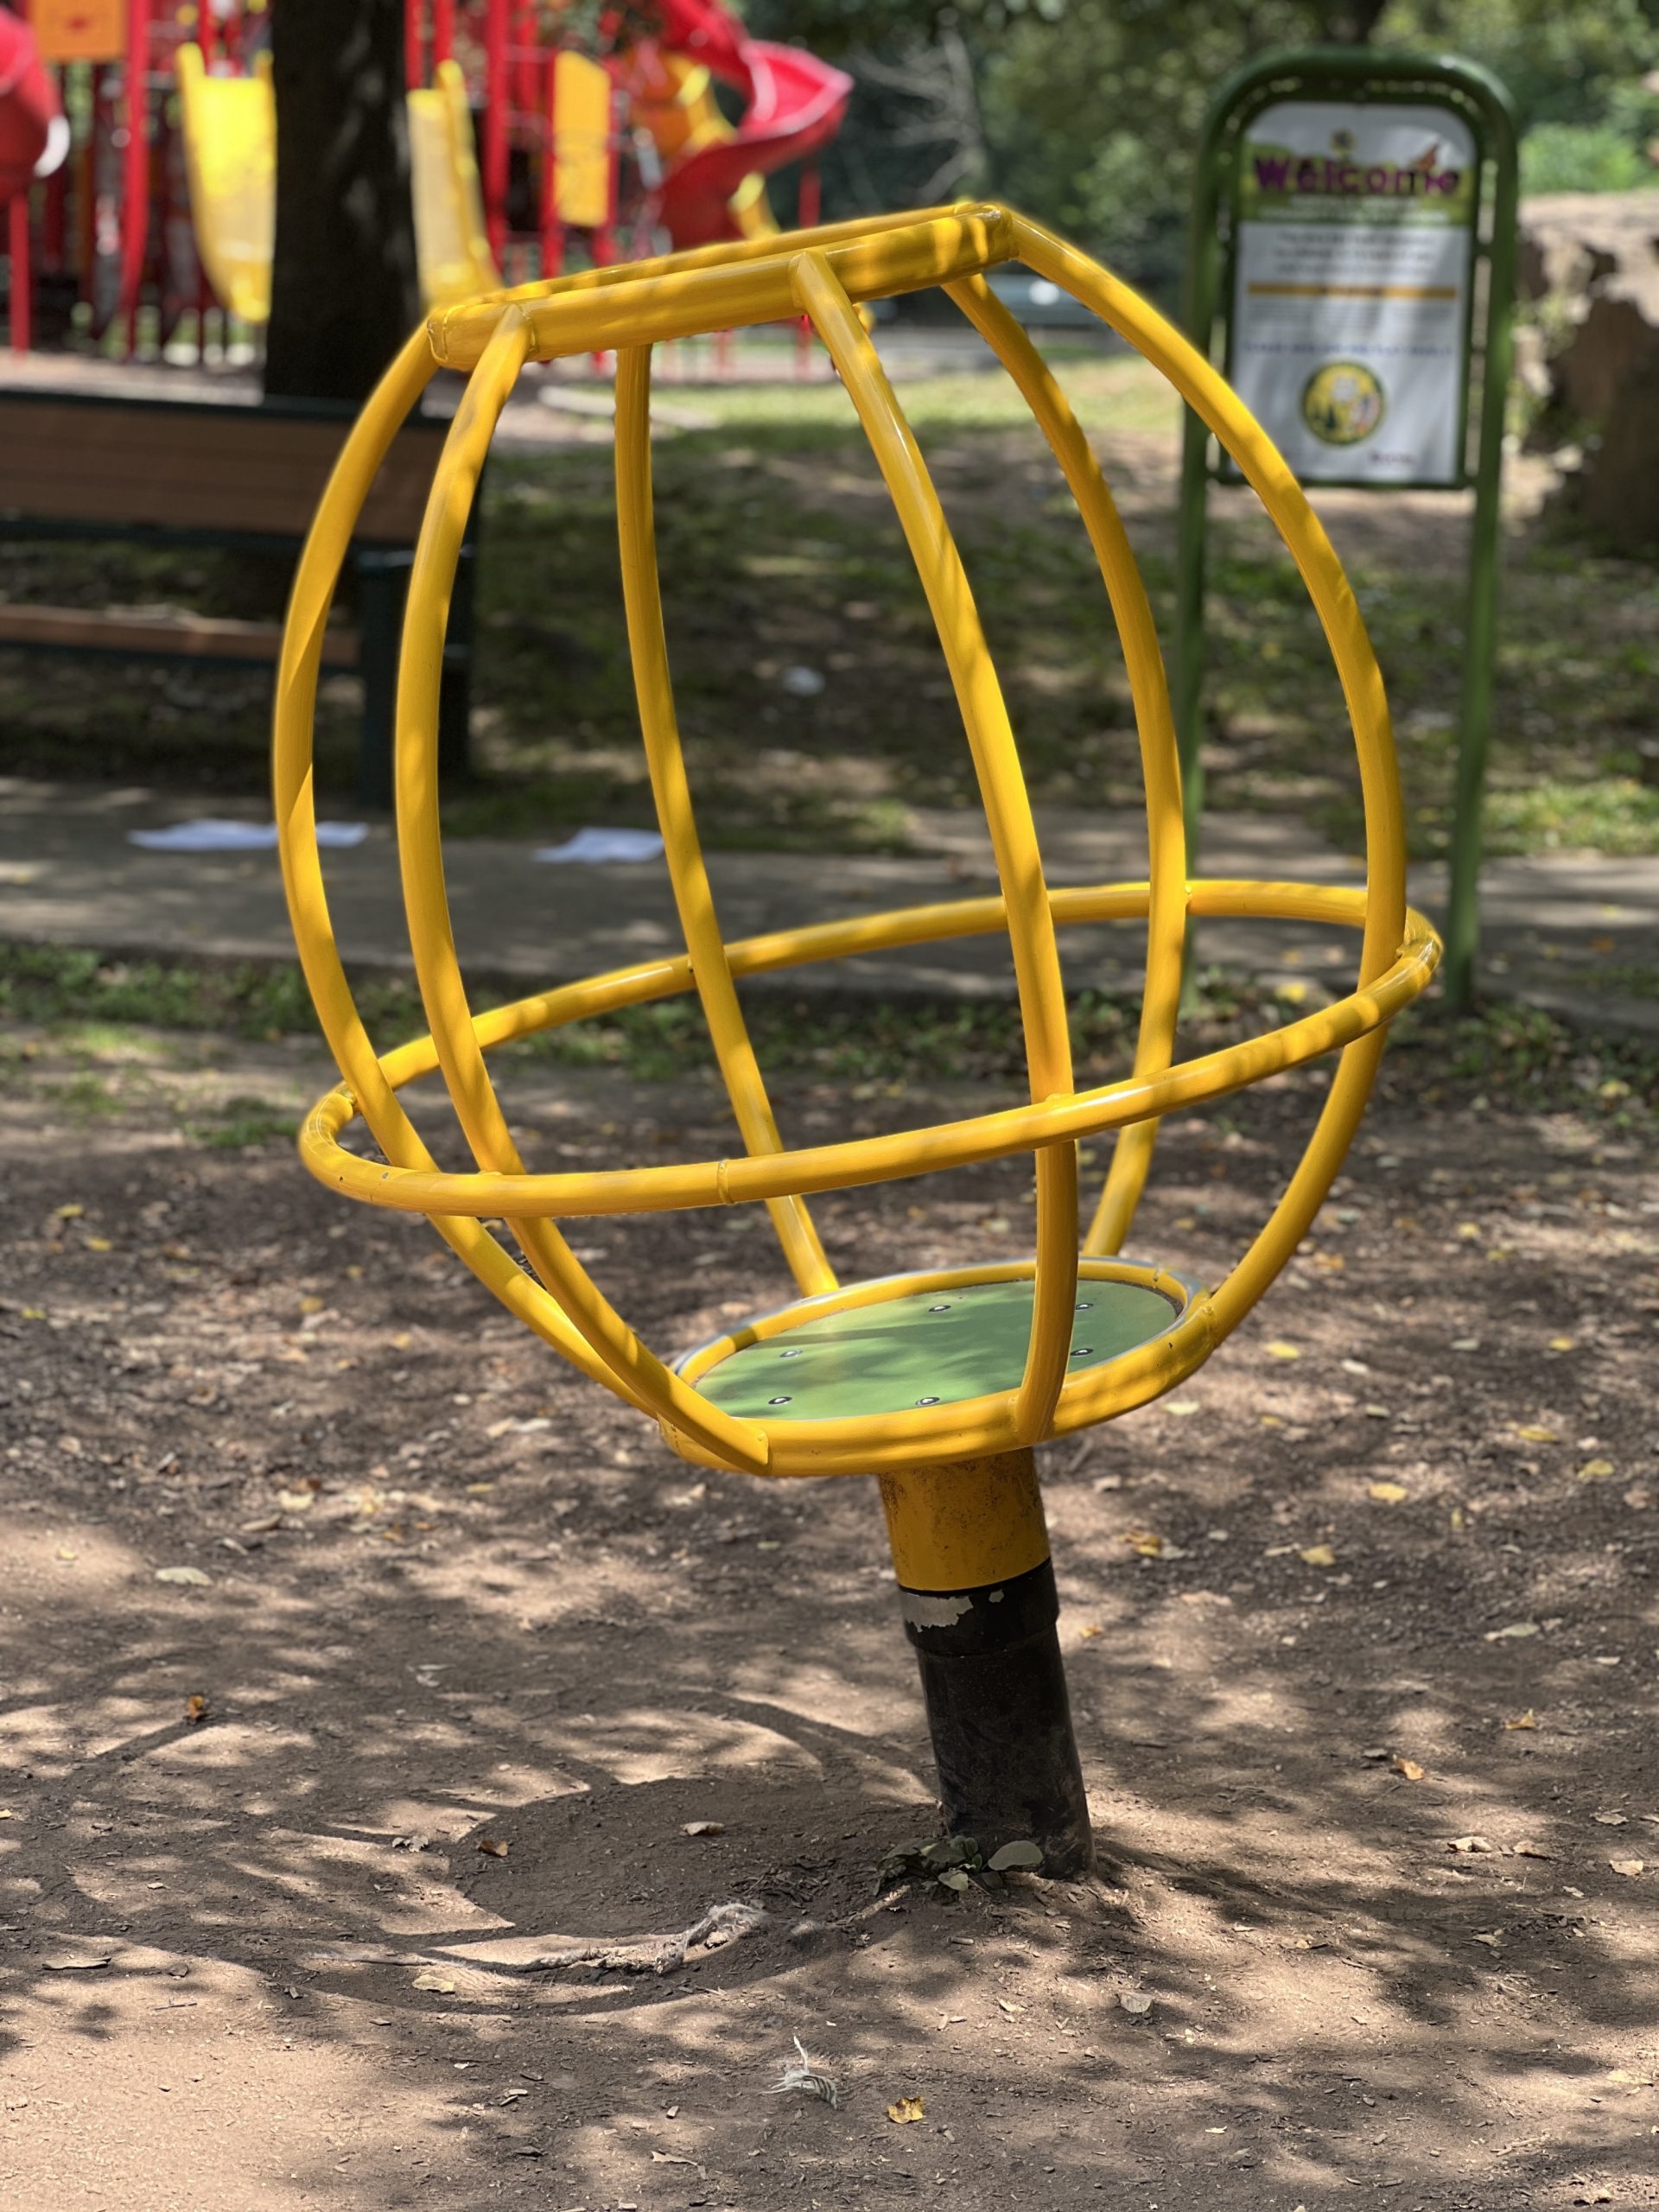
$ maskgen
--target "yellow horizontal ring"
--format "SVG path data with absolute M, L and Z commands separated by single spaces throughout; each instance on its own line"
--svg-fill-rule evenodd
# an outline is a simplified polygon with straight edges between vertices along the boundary
M 1382 1027 L 1425 988 L 1439 963 L 1440 942 L 1423 916 L 1410 909 L 1398 957 L 1374 983 L 1277 1030 L 1142 1077 L 894 1135 L 734 1160 L 594 1173 L 523 1175 L 484 1172 L 460 1174 L 391 1166 L 346 1151 L 336 1140 L 358 1110 L 351 1089 L 340 1085 L 314 1106 L 300 1134 L 301 1157 L 318 1179 L 360 1201 L 428 1215 L 481 1218 L 577 1217 L 685 1209 L 856 1186 L 967 1165 L 1094 1135 L 1205 1102 L 1349 1044 Z M 830 923 L 732 944 L 732 972 L 738 976 L 945 937 L 988 932 L 1004 924 L 1001 897 Z M 480 1046 L 690 988 L 690 963 L 684 957 L 617 971 L 475 1018 Z M 1300 885 L 1198 880 L 1188 888 L 1191 913 L 1364 925 L 1367 898 L 1362 891 Z M 1056 922 L 1145 916 L 1149 887 L 1140 884 L 1052 894 Z M 393 1089 L 429 1072 L 437 1063 L 429 1037 L 386 1054 L 379 1065 Z

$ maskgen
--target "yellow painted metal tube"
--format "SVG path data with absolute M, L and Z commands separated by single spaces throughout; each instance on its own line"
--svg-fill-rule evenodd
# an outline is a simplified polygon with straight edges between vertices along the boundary
M 523 1175 L 523 1164 L 494 1091 L 476 1035 L 454 941 L 442 866 L 437 769 L 438 715 L 444 637 L 459 555 L 492 434 L 526 355 L 527 336 L 520 310 L 509 306 L 462 397 L 435 474 L 410 573 L 400 658 L 395 762 L 400 866 L 416 973 L 451 1102 L 480 1170 L 511 1178 Z M 549 1218 L 518 1216 L 513 1224 L 525 1251 L 560 1307 L 607 1373 L 657 1415 L 730 1462 L 765 1465 L 764 1433 L 710 1407 L 652 1355 L 600 1292 Z
M 1405 918 L 1406 842 L 1396 759 L 1382 677 L 1351 585 L 1302 489 L 1265 431 L 1202 354 L 1147 303 L 1084 257 L 1028 219 L 1016 215 L 1009 218 L 1020 259 L 1099 315 L 1160 370 L 1220 442 L 1260 498 L 1298 567 L 1326 635 L 1351 723 L 1359 766 L 1364 823 L 1368 893 L 1359 979 L 1362 991 L 1382 976 L 1399 946 Z M 1361 1117 L 1382 1052 L 1381 1040 L 1370 1039 L 1345 1058 L 1292 1184 L 1232 1278 L 1217 1317 L 1222 1331 L 1236 1325 L 1286 1262 L 1321 1205 Z
M 692 269 L 739 264 L 808 250 L 832 247 L 886 232 L 911 229 L 919 225 L 975 215 L 994 221 L 1002 211 L 976 200 L 966 200 L 924 208 L 887 213 L 736 240 L 728 240 L 671 253 L 592 266 L 486 293 L 429 319 L 429 334 L 442 327 L 461 305 L 489 310 L 506 304 L 530 305 L 555 296 L 611 289 Z
M 700 268 L 728 267 L 817 248 L 830 248 L 888 231 L 912 229 L 918 225 L 975 215 L 994 219 L 1001 211 L 966 200 L 928 208 L 871 215 L 817 226 L 719 243 L 673 253 L 597 265 L 484 293 L 467 302 L 455 302 L 429 318 L 428 340 L 440 359 L 446 359 L 452 338 L 460 350 L 480 350 L 487 337 L 486 318 L 505 304 L 529 307 L 554 297 L 610 289 Z
M 404 1211 L 510 1217 L 646 1212 L 758 1200 L 789 1192 L 857 1187 L 1071 1141 L 1206 1102 L 1339 1048 L 1382 1027 L 1425 988 L 1440 959 L 1440 942 L 1427 920 L 1413 911 L 1400 957 L 1375 984 L 1264 1035 L 1188 1060 L 1155 1075 L 921 1129 L 755 1158 L 557 1175 L 438 1174 L 368 1161 L 338 1147 L 337 1138 L 357 1109 L 351 1089 L 332 1091 L 314 1108 L 302 1132 L 302 1155 L 319 1179 L 355 1198 Z M 1190 909 L 1195 916 L 1255 914 L 1283 918 L 1363 920 L 1363 893 L 1294 886 L 1211 883 L 1194 882 Z M 760 972 L 809 957 L 830 958 L 898 938 L 871 937 L 874 918 L 754 941 L 761 955 L 740 944 L 730 948 L 734 974 Z M 667 995 L 675 987 L 657 964 L 622 973 L 608 1007 Z M 406 1083 L 436 1064 L 429 1039 L 404 1047 L 385 1064 Z M 1144 915 L 1149 894 L 1145 885 L 1111 887 L 1111 906 L 1122 916 Z M 498 1035 L 524 1034 L 546 1022 L 505 1008 Z M 970 901 L 982 916 L 1001 901 Z M 1088 893 L 1097 915 L 1109 894 Z M 524 1006 L 544 1009 L 557 995 Z M 588 995 L 584 1011 L 600 1010 Z
M 1053 1099 L 1073 1089 L 1071 1048 L 1057 938 L 1027 788 L 1003 699 L 963 565 L 918 448 L 863 326 L 826 257 L 806 253 L 796 264 L 796 293 L 847 387 L 899 518 L 940 640 L 974 761 L 1007 912 L 1033 1100 Z M 1044 1435 L 1065 1379 L 1070 1350 L 1077 1262 L 1077 1165 L 1073 1147 L 1040 1153 L 1037 1163 L 1037 1274 L 1027 1360 L 1020 1391 L 1019 1442 Z
M 1150 899 L 1145 984 L 1135 1065 L 1136 1075 L 1148 1075 L 1170 1065 L 1181 992 L 1185 931 L 1185 854 L 1179 755 L 1164 663 L 1144 583 L 1111 494 L 1081 427 L 1043 357 L 981 276 L 944 288 L 1009 372 L 1053 451 L 1090 537 L 1119 633 L 1136 722 L 1148 825 Z M 1120 1133 L 1098 1207 L 1083 1248 L 1087 1254 L 1121 1250 L 1150 1168 L 1158 1124 L 1147 1121 Z
M 1359 969 L 1362 983 L 1378 975 L 1395 956 L 1404 924 L 1406 851 L 1403 816 L 1389 716 L 1380 673 L 1351 585 L 1302 489 L 1267 434 L 1204 356 L 1147 302 L 1082 254 L 1027 218 L 1009 214 L 1018 257 L 1104 320 L 1157 368 L 1211 430 L 1262 500 L 1303 578 L 1327 638 L 1352 726 L 1361 775 L 1370 905 Z
M 751 1154 L 779 1153 L 783 1145 L 739 1002 L 696 827 L 670 675 L 655 545 L 649 424 L 650 350 L 631 347 L 619 354 L 615 399 L 615 459 L 620 543 L 626 613 L 644 745 L 671 880 L 696 988 L 740 1133 Z M 809 1294 L 834 1287 L 836 1280 L 804 1202 L 792 1196 L 768 1201 L 768 1210 L 789 1266 L 802 1290 Z
M 625 265 L 613 283 L 580 287 L 561 282 L 540 297 L 516 302 L 530 329 L 531 358 L 542 361 L 599 350 L 615 350 L 786 319 L 799 312 L 791 271 L 798 254 L 768 238 L 748 256 L 737 247 L 722 249 L 717 257 L 656 264 L 657 275 Z M 822 248 L 822 257 L 850 300 L 866 301 L 948 282 L 1012 257 L 1007 216 L 996 208 L 965 207 L 883 231 L 865 230 Z M 441 365 L 470 370 L 480 358 L 504 308 L 490 297 L 435 318 L 429 327 L 433 354 Z
M 340 570 L 363 502 L 395 436 L 435 371 L 424 331 L 417 331 L 401 350 L 351 432 L 332 473 L 296 569 L 276 685 L 273 720 L 273 791 L 283 883 L 301 963 L 327 1042 L 344 1077 L 353 1112 L 359 1110 L 385 1159 L 398 1169 L 437 1174 L 436 1164 L 410 1122 L 362 1026 L 339 957 L 316 847 L 312 733 L 324 632 Z M 434 1217 L 434 1226 L 505 1307 L 594 1381 L 609 1378 L 546 1290 L 529 1280 L 476 1219 Z
M 1032 1570 L 1049 1557 L 1048 1536 L 1033 1453 L 1027 1447 L 995 1458 L 946 1463 L 881 1475 L 880 1490 L 897 1581 L 907 1591 L 954 1592 L 984 1587 Z

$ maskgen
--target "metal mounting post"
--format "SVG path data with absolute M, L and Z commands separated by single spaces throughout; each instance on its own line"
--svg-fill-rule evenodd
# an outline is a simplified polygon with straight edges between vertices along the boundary
M 1042 1850 L 1045 1874 L 1076 1878 L 1092 1866 L 1092 1837 L 1057 1634 L 1058 1599 L 1033 1454 L 1025 1451 L 881 1478 L 880 1485 L 907 1636 L 917 1653 L 948 1827 L 952 1834 L 971 1835 L 987 1858 L 1007 1843 L 1029 1840 Z

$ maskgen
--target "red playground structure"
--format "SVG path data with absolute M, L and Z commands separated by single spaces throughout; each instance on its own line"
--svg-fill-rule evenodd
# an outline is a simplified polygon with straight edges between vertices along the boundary
M 442 243 L 420 242 L 428 296 L 557 273 L 573 253 L 593 264 L 767 233 L 774 226 L 766 181 L 784 168 L 798 168 L 797 219 L 819 219 L 817 158 L 842 127 L 852 80 L 802 48 L 753 39 L 717 0 L 660 0 L 586 30 L 556 0 L 405 0 L 405 53 L 416 217 Z M 221 348 L 248 355 L 268 301 L 276 130 L 268 69 L 272 16 L 283 0 L 0 0 L 0 203 L 6 207 L 7 311 L 13 348 L 89 344 L 107 353 L 201 359 L 215 308 Z

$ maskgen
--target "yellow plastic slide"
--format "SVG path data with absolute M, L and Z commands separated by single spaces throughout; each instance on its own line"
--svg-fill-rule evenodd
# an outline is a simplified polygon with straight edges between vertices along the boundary
M 275 111 L 268 56 L 262 55 L 251 77 L 221 77 L 208 73 L 198 47 L 181 46 L 175 62 L 194 228 L 200 257 L 218 298 L 244 321 L 260 325 L 268 320 L 275 217 Z M 501 287 L 488 247 L 465 80 L 458 64 L 441 63 L 435 87 L 409 94 L 411 187 L 421 283 L 429 308 L 443 307 Z
M 177 52 L 175 65 L 193 223 L 199 256 L 218 299 L 233 314 L 248 323 L 264 324 L 269 318 L 275 214 L 275 126 L 269 55 L 261 54 L 253 74 L 242 78 L 210 75 L 199 47 L 186 43 Z
M 500 288 L 503 283 L 490 251 L 464 73 L 458 63 L 448 59 L 436 66 L 434 86 L 408 94 L 411 184 L 418 263 L 423 289 L 429 308 L 442 308 Z
M 664 164 L 671 165 L 711 144 L 732 142 L 740 135 L 716 104 L 712 73 L 706 66 L 677 52 L 661 52 L 657 56 L 656 80 L 644 79 L 631 89 L 630 118 L 647 131 Z M 762 175 L 757 173 L 746 177 L 728 203 L 738 234 L 754 239 L 778 232 Z

